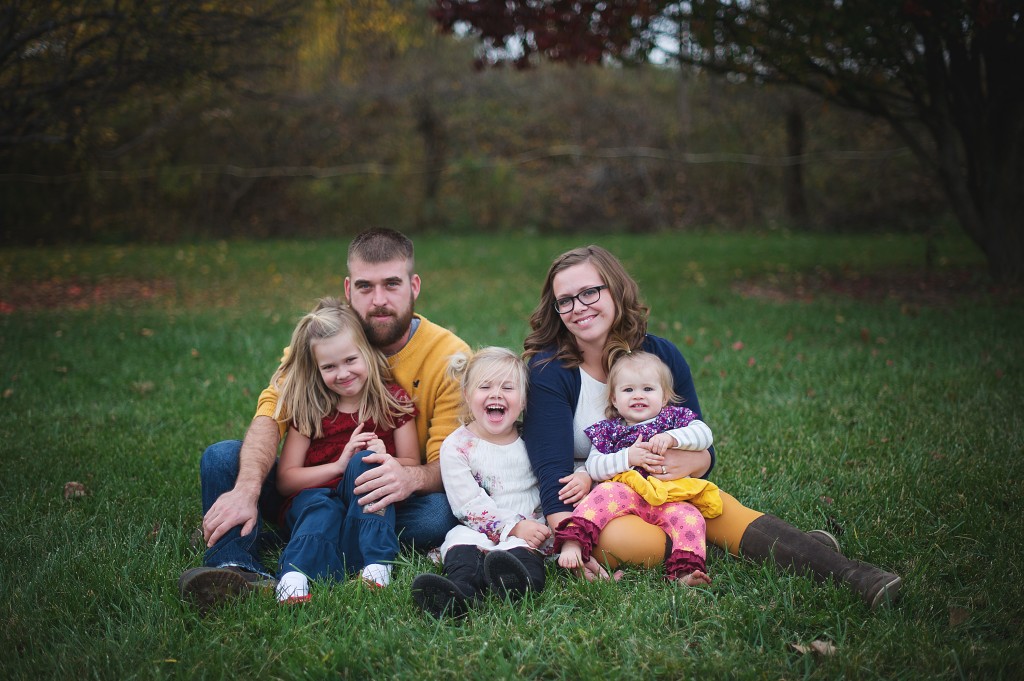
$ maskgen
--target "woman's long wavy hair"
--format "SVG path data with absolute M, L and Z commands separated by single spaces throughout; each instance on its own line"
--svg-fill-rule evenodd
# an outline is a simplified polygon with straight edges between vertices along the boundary
M 610 350 L 616 347 L 640 348 L 646 334 L 649 308 L 641 302 L 638 285 L 615 256 L 601 246 L 590 245 L 571 250 L 561 255 L 552 263 L 542 288 L 540 300 L 530 319 L 531 331 L 524 342 L 524 358 L 528 361 L 535 355 L 546 350 L 555 349 L 554 359 L 570 369 L 579 366 L 583 359 L 574 337 L 563 322 L 554 305 L 553 281 L 556 275 L 569 268 L 587 262 L 592 263 L 608 288 L 605 293 L 615 301 L 615 314 L 602 358 L 606 370 L 611 366 Z
M 313 350 L 316 343 L 344 333 L 350 334 L 367 367 L 367 380 L 360 397 L 358 421 L 372 419 L 377 426 L 388 429 L 393 428 L 399 415 L 413 413 L 413 404 L 399 402 L 386 387 L 395 381 L 385 356 L 371 345 L 365 335 L 359 318 L 349 305 L 332 296 L 320 300 L 314 309 L 300 320 L 293 333 L 288 353 L 272 378 L 272 383 L 280 392 L 274 416 L 277 420 L 288 419 L 300 433 L 307 437 L 318 438 L 323 436 L 322 422 L 325 417 L 335 412 L 341 397 L 329 388 L 322 379 Z

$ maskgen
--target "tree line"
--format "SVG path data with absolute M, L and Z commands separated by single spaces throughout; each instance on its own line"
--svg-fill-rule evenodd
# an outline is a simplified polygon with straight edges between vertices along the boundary
M 784 9 L 787 3 L 720 5 L 639 3 L 647 14 L 620 31 L 632 3 L 537 3 L 556 12 L 520 25 L 495 22 L 494 3 L 402 0 L 216 2 L 100 0 L 89 2 L 10 2 L 0 13 L 0 195 L 4 207 L 3 234 L 6 243 L 346 234 L 373 223 L 414 231 L 516 230 L 533 233 L 763 227 L 827 230 L 879 228 L 935 231 L 964 215 L 945 176 L 921 152 L 943 150 L 909 104 L 899 118 L 919 136 L 910 139 L 888 118 L 837 95 L 842 81 L 823 77 L 816 91 L 792 76 L 801 68 L 824 70 L 829 49 L 849 56 L 862 15 L 784 25 L 812 51 L 802 67 L 793 56 L 777 67 L 763 55 L 786 41 L 779 28 L 730 15 L 737 7 Z M 901 64 L 891 63 L 862 74 L 893 88 L 907 87 Z M 617 30 L 601 31 L 599 6 L 617 8 Z M 771 36 L 742 51 L 737 35 L 741 30 Z M 949 168 L 976 167 L 962 159 L 968 142 L 958 141 Z M 989 200 L 991 212 L 1014 214 L 1014 203 Z M 996 263 L 992 273 L 1005 279 L 1013 269 Z M 703 10 L 701 17 L 680 14 L 682 7 Z M 514 62 L 510 68 L 490 68 L 505 57 Z M 857 38 L 876 44 L 887 34 Z M 1020 221 L 1003 229 L 1018 234 Z

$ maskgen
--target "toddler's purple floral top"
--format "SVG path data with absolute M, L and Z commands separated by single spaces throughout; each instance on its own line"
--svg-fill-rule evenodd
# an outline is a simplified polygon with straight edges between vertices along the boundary
M 629 425 L 621 418 L 603 420 L 585 429 L 585 433 L 592 443 L 601 453 L 608 454 L 627 448 L 635 443 L 638 436 L 643 435 L 643 441 L 649 441 L 652 436 L 666 431 L 688 426 L 697 416 L 687 407 L 665 406 L 656 418 L 634 425 Z

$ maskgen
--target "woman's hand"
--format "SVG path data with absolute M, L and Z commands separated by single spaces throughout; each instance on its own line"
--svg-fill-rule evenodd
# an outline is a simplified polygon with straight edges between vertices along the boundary
M 610 580 L 618 582 L 623 575 L 623 570 L 615 570 L 610 576 L 607 571 L 597 560 L 593 555 L 591 558 L 582 565 L 582 575 L 588 581 Z
M 531 548 L 538 549 L 551 535 L 551 530 L 547 525 L 530 519 L 525 519 L 518 522 L 509 533 L 510 536 L 514 536 L 526 541 Z
M 689 477 L 701 477 L 710 467 L 711 459 L 709 450 L 691 451 L 672 449 L 666 452 L 663 463 L 655 467 L 655 470 L 651 471 L 653 476 L 659 479 L 667 481 Z
M 566 504 L 577 505 L 590 491 L 593 481 L 589 474 L 585 470 L 581 470 L 560 479 L 557 481 L 564 484 L 559 493 L 559 500 Z

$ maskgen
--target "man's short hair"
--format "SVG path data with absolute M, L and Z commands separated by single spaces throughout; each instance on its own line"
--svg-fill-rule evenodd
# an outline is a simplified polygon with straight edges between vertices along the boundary
M 370 228 L 359 233 L 351 242 L 348 249 L 347 262 L 351 263 L 355 259 L 368 263 L 375 264 L 402 259 L 408 261 L 410 272 L 414 269 L 414 249 L 412 241 L 403 234 L 395 230 L 386 228 Z

